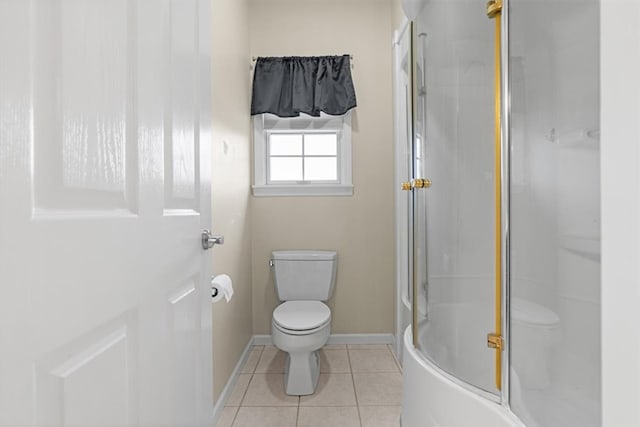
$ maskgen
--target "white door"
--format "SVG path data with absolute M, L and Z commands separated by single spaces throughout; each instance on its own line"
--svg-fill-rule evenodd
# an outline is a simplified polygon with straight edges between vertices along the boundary
M 202 228 L 210 228 L 210 169 L 209 0 L 0 0 L 0 426 L 211 426 L 211 328 L 208 255 L 199 244 Z

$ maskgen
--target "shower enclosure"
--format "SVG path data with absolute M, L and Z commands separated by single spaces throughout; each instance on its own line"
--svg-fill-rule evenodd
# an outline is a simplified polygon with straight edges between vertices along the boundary
M 412 271 L 410 351 L 405 350 L 405 362 L 414 353 L 446 380 L 505 412 L 507 421 L 535 427 L 600 426 L 600 249 L 599 136 L 599 4 L 597 0 L 548 1 L 530 0 L 489 2 L 474 0 L 426 0 L 411 25 L 412 95 L 411 182 L 404 185 L 412 216 L 412 255 L 403 267 Z M 403 426 L 412 427 L 411 420 L 430 406 L 405 388 Z

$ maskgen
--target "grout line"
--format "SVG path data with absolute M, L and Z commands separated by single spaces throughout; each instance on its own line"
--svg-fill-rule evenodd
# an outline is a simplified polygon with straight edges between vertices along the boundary
M 398 372 L 400 372 L 402 375 L 402 368 L 395 354 L 391 345 L 387 345 L 388 349 L 392 356 L 397 368 Z
M 240 402 L 239 406 L 243 406 L 244 400 L 254 378 L 255 373 L 252 373 L 248 383 L 240 401 Z
M 360 411 L 360 407 L 358 399 L 358 396 L 355 383 L 354 375 L 351 363 L 351 359 L 350 352 L 348 346 L 346 347 L 347 355 L 349 367 L 349 371 L 351 376 L 352 382 L 353 387 L 354 391 L 356 406 L 358 417 L 358 419 L 360 427 L 362 427 L 362 419 Z
M 401 406 L 402 405 L 392 404 L 364 404 L 359 406 L 364 407 L 376 407 L 389 408 Z
M 262 346 L 263 347 L 257 350 L 254 350 L 259 352 L 257 360 L 254 367 L 253 366 L 252 374 L 255 374 L 257 370 L 257 368 L 259 364 L 263 354 L 265 350 L 265 346 Z
M 243 394 L 241 399 L 240 400 L 239 407 L 243 406 L 244 400 L 251 384 L 254 378 L 255 372 L 260 359 L 264 348 L 263 346 L 263 349 L 257 350 L 253 350 L 252 348 L 252 351 L 257 351 L 261 354 L 258 355 L 258 361 L 250 374 L 249 372 L 248 375 L 252 375 L 251 376 Z M 238 410 L 237 412 L 239 412 L 239 408 Z M 235 417 L 234 420 L 235 422 Z M 237 413 L 236 414 L 237 417 Z
M 233 426 L 237 418 L 240 408 L 240 406 L 238 406 L 235 411 L 230 427 L 234 427 Z

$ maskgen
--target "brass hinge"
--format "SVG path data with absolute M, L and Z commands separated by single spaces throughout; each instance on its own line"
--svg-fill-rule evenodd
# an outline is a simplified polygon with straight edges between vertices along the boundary
M 502 9 L 502 0 L 490 0 L 487 4 L 487 16 L 491 19 L 501 13 Z
M 413 188 L 412 187 L 410 182 L 402 182 L 401 185 L 401 189 L 404 191 L 409 191 Z
M 504 342 L 502 336 L 494 333 L 491 333 L 487 334 L 487 345 L 488 347 L 497 349 L 502 350 L 503 348 Z

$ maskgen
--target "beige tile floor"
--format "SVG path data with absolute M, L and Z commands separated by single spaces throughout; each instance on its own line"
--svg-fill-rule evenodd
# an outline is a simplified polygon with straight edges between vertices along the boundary
M 284 392 L 284 368 L 287 354 L 272 346 L 254 346 L 216 427 L 400 427 L 401 384 L 402 378 L 399 367 L 390 347 L 386 345 L 327 345 L 320 352 L 321 365 L 319 383 L 315 393 L 309 396 L 287 396 Z

